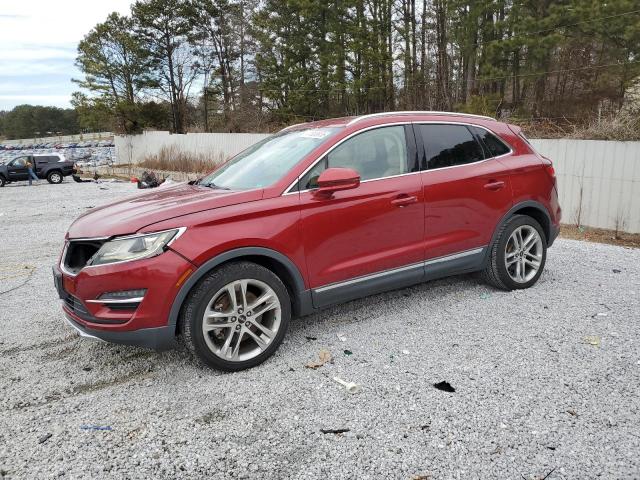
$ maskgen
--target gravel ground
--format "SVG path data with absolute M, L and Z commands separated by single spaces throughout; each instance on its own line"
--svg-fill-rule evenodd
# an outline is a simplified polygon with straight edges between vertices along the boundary
M 51 268 L 61 248 L 64 232 L 73 219 L 86 209 L 135 192 L 130 184 L 74 184 L 67 181 L 64 185 L 10 186 L 0 190 L 0 219 L 3 229 L 0 245 L 0 477 L 15 478 L 236 478 L 523 478 L 640 478 L 640 250 L 560 239 L 550 251 L 546 271 L 534 289 L 510 293 L 493 290 L 469 276 L 446 279 L 353 302 L 293 322 L 284 344 L 272 359 L 252 370 L 228 375 L 200 367 L 184 350 L 161 353 L 80 339 L 65 324 L 52 282 Z M 350 396 L 331 379 L 334 375 L 363 385 L 361 393 Z M 303 367 L 326 348 L 335 360 L 314 371 Z M 439 391 L 432 384 L 448 381 L 456 392 Z M 349 429 L 343 434 L 322 433 L 320 429 Z

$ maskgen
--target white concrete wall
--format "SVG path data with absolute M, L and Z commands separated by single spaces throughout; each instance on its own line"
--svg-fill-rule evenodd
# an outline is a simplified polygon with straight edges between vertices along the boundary
M 530 140 L 538 151 L 553 161 L 557 175 L 560 203 L 563 210 L 563 223 L 575 224 L 579 221 L 581 225 L 609 229 L 617 229 L 632 233 L 640 233 L 640 142 L 622 142 L 560 139 Z M 173 135 L 166 132 L 146 132 L 141 135 L 124 137 L 119 135 L 115 137 L 117 163 L 138 163 L 147 155 L 158 153 L 163 146 L 175 146 L 179 149 L 196 153 L 212 153 L 213 159 L 219 155 L 230 157 L 269 135 L 263 134 L 192 133 L 183 135 Z
M 268 136 L 268 134 L 257 134 L 239 133 L 235 134 L 225 133 L 203 133 L 171 134 L 165 131 L 147 131 L 140 135 L 130 136 L 115 136 L 114 141 L 116 149 L 117 163 L 139 163 L 147 156 L 156 154 L 164 147 L 174 146 L 182 151 L 211 154 L 212 158 L 220 156 L 227 158 L 232 156 Z
M 530 140 L 540 153 L 553 161 L 558 181 L 560 204 L 563 210 L 563 223 L 576 224 L 600 228 L 615 229 L 631 233 L 640 233 L 640 142 L 628 142 L 558 139 Z

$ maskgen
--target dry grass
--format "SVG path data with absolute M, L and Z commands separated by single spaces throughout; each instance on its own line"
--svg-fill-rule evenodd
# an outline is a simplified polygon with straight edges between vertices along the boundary
M 620 112 L 612 116 L 606 117 L 592 121 L 589 125 L 581 128 L 576 128 L 569 136 L 570 138 L 600 140 L 610 140 L 627 141 L 640 140 L 640 113 L 635 114 L 629 111 Z
M 591 140 L 634 141 L 640 140 L 640 112 L 632 112 L 627 110 L 592 120 L 588 123 L 575 124 L 567 119 L 544 119 L 519 122 L 515 120 L 511 122 L 521 126 L 526 135 L 530 138 L 567 138 Z
M 137 166 L 153 170 L 204 174 L 211 171 L 226 160 L 222 153 L 214 153 L 210 154 L 196 153 L 181 150 L 174 146 L 163 147 L 157 155 L 149 155 Z
M 604 243 L 609 244 L 628 247 L 640 248 L 640 234 L 634 234 L 618 232 L 611 230 L 602 229 L 587 227 L 578 227 L 574 225 L 568 225 L 562 224 L 561 229 L 560 236 L 564 238 L 600 243 Z

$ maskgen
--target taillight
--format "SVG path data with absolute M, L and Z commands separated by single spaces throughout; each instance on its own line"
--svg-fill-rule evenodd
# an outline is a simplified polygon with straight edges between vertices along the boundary
M 546 169 L 550 177 L 555 178 L 555 170 L 552 164 L 550 164 L 546 166 Z

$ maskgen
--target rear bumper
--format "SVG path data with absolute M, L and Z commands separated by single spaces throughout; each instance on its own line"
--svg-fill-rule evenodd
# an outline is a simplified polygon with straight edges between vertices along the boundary
M 550 236 L 547 247 L 551 247 L 552 246 L 559 234 L 560 230 L 560 225 L 553 225 L 553 223 L 550 227 Z
M 119 344 L 138 346 L 158 350 L 166 350 L 175 347 L 175 328 L 170 326 L 153 328 L 147 328 L 130 331 L 108 331 L 92 329 L 80 324 L 69 312 L 65 311 L 66 321 L 77 333 L 83 337 Z

